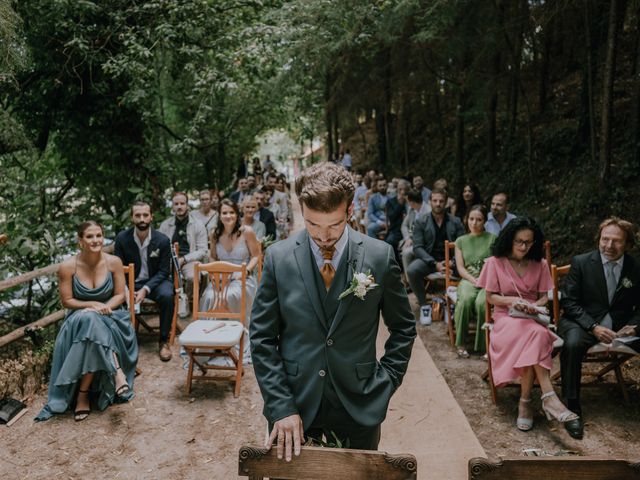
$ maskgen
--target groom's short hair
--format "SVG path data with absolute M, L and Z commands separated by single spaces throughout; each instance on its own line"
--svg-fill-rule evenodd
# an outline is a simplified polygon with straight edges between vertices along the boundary
M 342 167 L 330 162 L 322 162 L 313 165 L 305 169 L 295 181 L 295 190 L 298 197 L 299 201 L 310 209 L 322 212 L 332 212 L 343 203 L 346 203 L 347 207 L 352 203 L 354 195 L 355 187 L 350 174 L 347 170 Z

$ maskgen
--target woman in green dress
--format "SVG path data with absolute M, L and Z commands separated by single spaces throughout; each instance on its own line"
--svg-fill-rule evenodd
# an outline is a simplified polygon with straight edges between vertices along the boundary
M 102 411 L 113 402 L 126 401 L 133 397 L 133 383 L 138 354 L 137 341 L 128 310 L 122 306 L 125 299 L 125 284 L 122 261 L 116 256 L 102 253 L 103 239 L 103 228 L 92 220 L 81 224 L 78 229 L 79 253 L 61 264 L 59 268 L 59 287 L 62 306 L 69 309 L 55 341 L 47 403 L 35 419 L 39 421 L 46 420 L 75 406 L 74 417 L 76 421 L 84 420 L 89 414 L 91 401 Z
M 469 354 L 466 348 L 465 341 L 468 331 L 469 321 L 475 316 L 477 324 L 474 346 L 475 352 L 484 353 L 485 349 L 485 338 L 481 328 L 484 322 L 485 310 L 485 290 L 478 287 L 476 283 L 486 259 L 491 256 L 491 248 L 496 238 L 493 234 L 485 232 L 484 228 L 487 218 L 487 208 L 483 205 L 475 205 L 470 208 L 467 218 L 467 223 L 469 234 L 459 237 L 455 243 L 455 250 L 456 266 L 461 280 L 457 288 L 457 299 L 454 317 L 456 333 L 456 345 L 458 355 L 462 358 L 468 358 Z

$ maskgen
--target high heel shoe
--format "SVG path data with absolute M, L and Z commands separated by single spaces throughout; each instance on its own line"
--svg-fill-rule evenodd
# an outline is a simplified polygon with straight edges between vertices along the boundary
M 75 410 L 74 413 L 74 420 L 77 421 L 81 421 L 85 419 L 89 416 L 90 411 L 91 410 L 88 409 L 84 410 Z M 79 390 L 77 395 L 83 394 L 87 394 L 88 397 L 89 390 Z
M 555 397 L 557 398 L 557 394 L 553 391 L 551 391 L 546 393 L 541 396 L 542 404 L 542 408 L 548 420 L 554 419 L 562 423 L 570 422 L 571 421 L 576 420 L 580 417 L 565 407 L 564 406 L 565 410 L 558 414 L 548 410 L 545 404 L 545 399 Z
M 516 421 L 516 427 L 521 431 L 528 431 L 532 429 L 533 425 L 533 413 L 530 406 L 531 399 L 520 398 L 519 402 L 527 407 L 527 414 L 531 416 L 527 417 L 518 417 Z
M 131 389 L 125 379 L 125 383 L 116 388 L 115 393 L 115 397 L 119 400 L 123 400 L 123 397 L 128 394 L 131 390 Z M 122 372 L 121 368 L 118 367 L 116 373 L 116 379 L 119 372 L 122 376 L 124 379 L 124 375 Z

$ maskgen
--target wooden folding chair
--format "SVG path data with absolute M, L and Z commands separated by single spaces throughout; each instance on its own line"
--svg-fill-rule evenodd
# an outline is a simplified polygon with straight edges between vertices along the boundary
M 226 262 L 219 261 L 195 265 L 194 282 L 194 292 L 199 292 L 200 272 L 205 272 L 213 291 L 212 303 L 208 311 L 199 311 L 199 298 L 195 294 L 193 305 L 193 322 L 180 334 L 179 341 L 189 357 L 189 364 L 186 385 L 187 394 L 190 394 L 193 380 L 212 381 L 228 381 L 235 382 L 234 397 L 239 396 L 243 369 L 243 351 L 245 343 L 247 270 L 246 264 L 236 265 Z M 240 274 L 241 286 L 240 312 L 232 312 L 229 307 L 227 298 L 228 290 L 231 282 L 237 279 Z M 234 366 L 210 365 L 209 361 L 216 357 L 230 358 Z M 209 370 L 233 371 L 235 376 L 205 376 Z M 194 366 L 198 367 L 203 374 L 194 375 Z M 239 347 L 238 354 L 234 352 L 235 346 Z
M 141 326 L 150 334 L 159 334 L 159 325 L 156 327 L 150 324 L 146 317 L 156 316 L 159 315 L 159 309 L 156 302 L 146 297 L 140 305 L 140 312 L 132 314 L 135 316 L 134 325 L 136 329 L 136 334 L 139 334 L 139 327 Z M 170 346 L 174 344 L 176 332 L 180 333 L 181 330 L 177 323 L 177 317 L 179 302 L 180 285 L 179 276 L 179 271 L 172 260 L 171 267 L 174 289 L 174 306 L 169 339 Z M 173 253 L 177 259 L 179 252 L 179 245 L 177 242 L 173 244 Z
M 445 242 L 445 298 L 446 310 L 449 319 L 448 324 L 448 332 L 451 346 L 455 346 L 455 339 L 456 335 L 455 328 L 455 324 L 453 318 L 455 305 L 457 301 L 457 287 L 460 282 L 460 278 L 453 275 L 452 267 L 450 267 L 450 260 L 455 257 L 455 243 L 447 240 Z
M 602 368 L 595 372 L 583 372 L 583 377 L 590 377 L 593 379 L 587 382 L 581 381 L 582 386 L 606 386 L 607 384 L 603 377 L 610 372 L 614 372 L 618 386 L 619 386 L 625 402 L 629 404 L 629 397 L 622 370 L 623 365 L 632 358 L 637 355 L 627 352 L 613 350 L 596 352 L 593 346 L 588 350 L 583 360 L 583 363 L 603 364 Z M 552 278 L 554 283 L 553 306 L 554 321 L 558 323 L 562 313 L 560 303 L 560 299 L 559 284 L 562 278 L 568 274 L 570 269 L 570 265 L 566 265 L 559 267 L 552 265 Z M 558 371 L 552 374 L 552 380 L 556 381 L 560 379 L 561 373 Z
M 278 458 L 275 446 L 269 450 L 260 447 L 242 446 L 239 452 L 238 476 L 249 477 L 250 480 L 279 479 L 315 480 L 321 478 L 329 478 L 337 480 L 415 480 L 417 476 L 417 461 L 414 455 L 408 454 L 392 455 L 379 451 L 302 446 L 300 456 L 290 463 Z
M 260 252 L 258 257 L 257 274 L 257 282 L 259 283 L 261 279 L 264 261 L 264 251 L 261 243 L 259 242 L 258 241 Z
M 126 284 L 125 285 L 125 293 L 126 297 L 125 300 L 130 314 L 130 318 L 135 330 L 137 323 L 135 312 L 135 300 L 134 302 L 135 294 L 135 286 L 134 273 L 135 267 L 133 263 L 131 263 L 123 266 L 123 270 L 125 277 Z

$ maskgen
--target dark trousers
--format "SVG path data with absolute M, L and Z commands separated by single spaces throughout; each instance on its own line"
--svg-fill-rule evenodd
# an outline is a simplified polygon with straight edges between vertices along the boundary
M 424 278 L 435 271 L 435 266 L 431 266 L 421 259 L 415 258 L 410 264 L 406 272 L 409 283 L 418 300 L 419 305 L 422 306 L 427 304 Z
M 336 436 L 343 448 L 370 450 L 377 450 L 380 439 L 381 429 L 380 424 L 372 427 L 363 426 L 355 422 L 340 402 L 331 382 L 326 382 L 320 407 L 310 427 L 305 430 L 305 436 L 321 441 L 324 434 L 326 443 L 336 444 Z
M 582 362 L 586 353 L 589 348 L 598 342 L 594 335 L 586 331 L 578 324 L 574 322 L 562 319 L 559 326 L 558 333 L 564 339 L 564 344 L 560 353 L 562 385 L 562 393 L 564 398 L 574 404 L 579 404 L 581 379 Z
M 157 303 L 159 308 L 160 330 L 160 343 L 168 342 L 174 308 L 174 292 L 173 283 L 168 280 L 165 280 L 148 293 L 147 297 Z M 145 283 L 136 283 L 135 286 L 136 291 L 143 287 Z
M 400 242 L 403 238 L 400 230 L 395 229 L 393 230 L 389 230 L 385 238 L 385 242 L 391 245 L 393 249 L 396 260 L 401 267 L 402 263 L 400 256 L 398 246 Z

